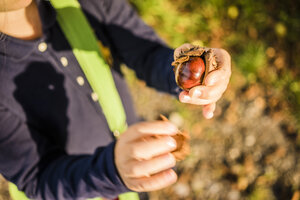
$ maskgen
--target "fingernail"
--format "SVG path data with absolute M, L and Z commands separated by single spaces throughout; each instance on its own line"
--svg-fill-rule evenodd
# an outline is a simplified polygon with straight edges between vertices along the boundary
M 169 152 L 167 160 L 168 159 L 174 166 L 176 164 L 176 160 L 173 154 L 171 152 L 170 154 Z
M 193 96 L 194 97 L 200 97 L 202 93 L 201 91 L 196 89 L 195 91 L 194 89 Z
M 172 133 L 177 133 L 178 132 L 178 128 L 174 125 L 172 124 L 171 123 L 169 127 L 168 125 L 168 130 Z
M 206 116 L 209 120 L 210 119 L 214 116 L 213 112 L 209 112 Z
M 183 97 L 183 101 L 189 101 L 191 99 L 190 96 L 186 95 L 184 96 Z
M 170 137 L 167 143 L 167 145 L 173 148 L 176 148 L 177 145 L 175 140 L 171 137 Z
M 166 173 L 166 177 L 168 181 L 172 181 L 176 180 L 176 176 L 175 172 L 170 170 L 171 171 L 167 171 Z

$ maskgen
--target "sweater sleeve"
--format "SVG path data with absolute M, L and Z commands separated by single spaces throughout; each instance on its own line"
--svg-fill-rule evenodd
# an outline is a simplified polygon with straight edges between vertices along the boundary
M 177 94 L 180 92 L 179 88 L 176 84 L 174 76 L 173 68 L 171 64 L 173 60 L 173 49 L 169 48 L 156 34 L 153 30 L 142 21 L 133 8 L 124 0 L 107 0 L 105 6 L 104 13 L 105 11 L 105 24 L 107 29 L 108 35 L 113 43 L 113 45 L 122 61 L 136 72 L 137 77 L 145 81 L 147 85 L 161 91 L 173 94 Z
M 8 180 L 16 184 L 20 190 L 24 191 L 28 197 L 35 199 L 51 200 L 54 199 L 72 199 L 98 197 L 115 198 L 121 193 L 129 191 L 121 181 L 114 163 L 114 142 L 105 147 L 99 148 L 91 155 L 67 155 L 64 150 L 58 147 L 45 139 L 39 131 L 24 122 L 6 108 L 0 105 L 0 173 Z

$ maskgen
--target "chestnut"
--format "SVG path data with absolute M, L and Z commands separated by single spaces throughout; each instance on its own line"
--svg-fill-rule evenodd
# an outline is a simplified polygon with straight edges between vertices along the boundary
M 174 55 L 174 60 L 172 63 L 173 69 L 175 73 L 175 79 L 178 86 L 184 90 L 188 91 L 192 88 L 199 85 L 203 85 L 205 79 L 208 74 L 217 68 L 217 64 L 213 49 L 207 48 L 191 45 L 188 49 L 182 50 L 178 55 Z
M 178 66 L 175 72 L 175 78 L 178 85 L 180 87 L 184 90 L 188 90 L 196 86 L 201 85 L 202 82 L 204 77 L 205 71 L 205 64 L 202 58 L 200 57 L 189 57 L 191 58 L 187 61 L 179 65 Z

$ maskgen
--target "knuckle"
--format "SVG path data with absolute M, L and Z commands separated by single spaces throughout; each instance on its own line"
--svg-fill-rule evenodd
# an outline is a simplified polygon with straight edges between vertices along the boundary
M 127 188 L 128 187 L 129 189 L 133 189 L 133 185 L 131 183 L 128 179 L 123 178 L 123 181 Z
M 124 163 L 122 168 L 121 166 L 119 171 L 122 177 L 130 178 L 132 175 L 132 163 L 127 164 L 129 163 L 126 164 L 125 166 Z
M 158 165 L 161 165 L 161 171 L 174 167 L 176 164 L 176 160 L 173 154 L 169 153 L 169 154 L 167 158 L 165 157 L 161 159 L 164 159 L 157 162 L 159 162 Z
M 137 123 L 133 125 L 132 125 L 128 128 L 132 130 L 133 131 L 127 131 L 130 132 L 138 131 L 139 127 L 144 124 L 142 124 L 143 122 L 140 123 Z
M 130 149 L 129 151 L 130 153 L 129 157 L 131 157 L 135 159 L 140 159 L 141 158 L 140 153 L 137 147 L 135 146 L 137 145 L 133 145 Z
M 213 91 L 215 90 L 209 89 L 211 90 L 206 90 L 206 92 L 204 94 L 207 99 L 209 99 L 213 97 L 215 92 Z
M 134 125 L 133 126 L 135 132 L 140 132 L 140 129 L 145 128 L 143 127 L 147 126 L 147 122 L 141 122 L 139 123 L 138 123 Z
M 134 190 L 138 192 L 143 192 L 147 190 L 147 188 L 145 182 L 141 182 L 137 184 L 136 184 L 134 188 L 136 188 Z
M 142 190 L 139 190 L 139 186 L 138 185 L 134 183 L 134 180 L 133 183 L 128 183 L 130 184 L 126 185 L 130 190 L 138 192 L 142 192 Z
M 167 136 L 163 142 L 162 144 L 161 142 L 161 149 L 166 150 L 170 150 L 168 151 L 175 150 L 177 147 L 177 142 L 173 137 L 169 136 Z M 167 144 L 169 145 L 164 145 Z
M 141 168 L 137 165 L 133 165 L 135 166 L 132 166 L 130 171 L 132 176 L 137 177 L 141 175 Z
M 231 57 L 227 50 L 226 50 L 222 48 L 220 50 L 226 57 L 230 58 Z
M 173 168 L 176 164 L 176 160 L 174 155 L 172 154 L 170 154 L 170 163 Z

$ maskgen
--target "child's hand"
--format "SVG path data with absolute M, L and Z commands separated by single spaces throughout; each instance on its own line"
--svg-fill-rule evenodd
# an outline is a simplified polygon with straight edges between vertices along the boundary
M 190 91 L 185 91 L 181 92 L 179 96 L 179 100 L 184 103 L 196 104 L 197 105 L 203 105 L 203 116 L 208 119 L 213 117 L 216 106 L 216 102 L 220 99 L 222 95 L 225 91 L 229 82 L 231 74 L 231 58 L 229 54 L 226 50 L 222 49 L 213 49 L 216 57 L 217 65 L 217 69 L 210 72 L 207 76 L 204 81 L 204 85 L 196 86 L 189 90 Z M 175 50 L 174 56 L 178 55 L 180 51 L 189 48 L 189 44 L 185 44 Z
M 120 137 L 117 141 L 115 148 L 115 163 L 119 173 L 123 181 L 128 188 L 134 191 L 140 192 L 151 191 L 161 189 L 175 183 L 177 179 L 177 175 L 171 168 L 175 166 L 176 161 L 171 152 L 176 149 L 176 141 L 171 136 L 176 134 L 178 131 L 177 127 L 169 122 L 157 121 L 155 122 L 142 122 L 129 127 Z

